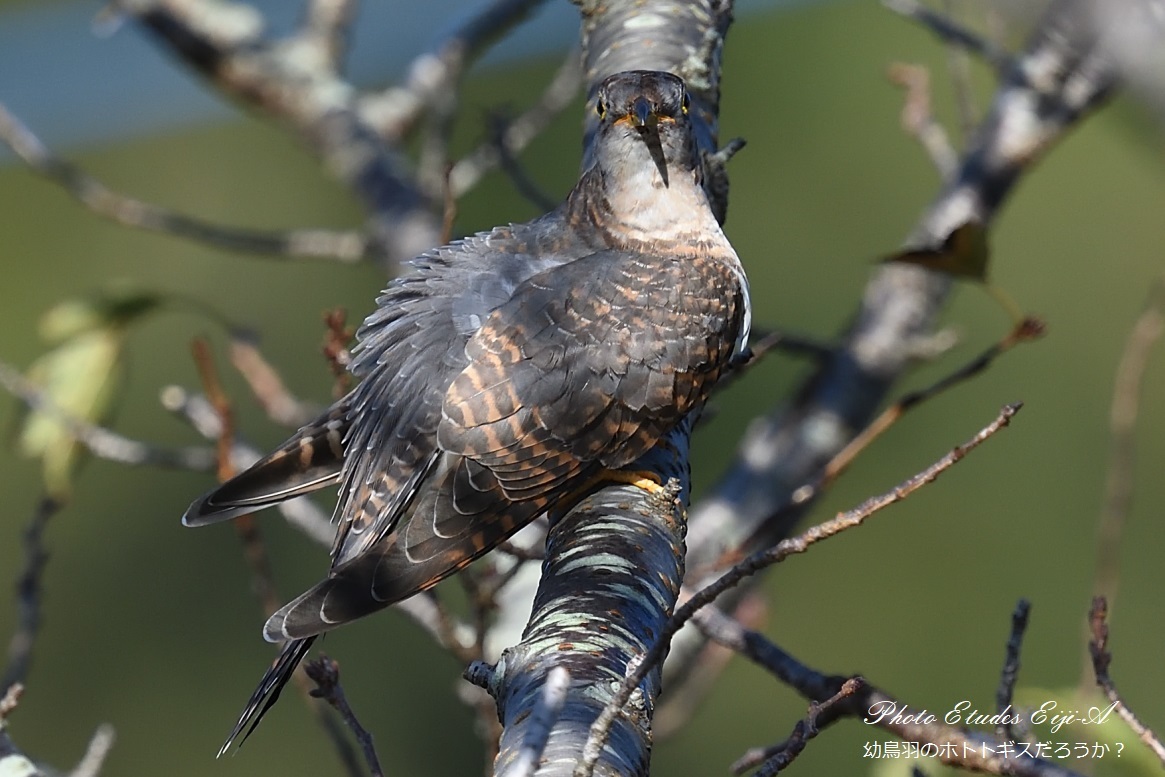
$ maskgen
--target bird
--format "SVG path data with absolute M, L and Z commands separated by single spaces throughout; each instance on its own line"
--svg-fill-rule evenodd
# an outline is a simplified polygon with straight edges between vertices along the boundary
M 659 480 L 631 466 L 687 415 L 702 407 L 719 378 L 747 353 L 751 306 L 746 272 L 709 206 L 686 86 L 677 75 L 658 71 L 626 71 L 604 78 L 590 98 L 597 122 L 589 164 L 561 206 L 531 221 L 497 227 L 428 251 L 388 285 L 357 333 L 349 370 L 360 380 L 350 392 L 270 454 L 194 502 L 182 518 L 187 527 L 216 523 L 330 486 L 337 486 L 336 531 L 328 577 L 274 613 L 262 629 L 266 640 L 284 644 L 219 751 L 219 756 L 253 732 L 319 634 L 428 589 L 492 549 L 543 513 L 567 508 L 600 483 L 612 480 L 659 490 Z

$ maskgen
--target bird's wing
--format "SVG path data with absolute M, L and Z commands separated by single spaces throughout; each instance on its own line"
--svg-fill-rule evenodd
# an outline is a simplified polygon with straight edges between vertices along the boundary
M 494 308 L 503 303 L 525 279 L 543 269 L 570 261 L 561 244 L 535 252 L 530 229 L 551 230 L 558 217 L 554 212 L 530 225 L 496 228 L 433 251 L 414 260 L 415 271 L 394 281 L 378 300 L 377 308 L 360 329 L 352 371 L 363 380 L 352 393 L 348 415 L 352 426 L 345 441 L 346 459 L 335 517 L 339 525 L 333 553 L 334 568 L 354 560 L 395 529 L 421 491 L 427 491 L 441 458 L 436 439 L 445 390 L 466 365 L 465 344 Z
M 445 392 L 432 469 L 394 529 L 376 544 L 334 567 L 329 577 L 277 612 L 264 627 L 269 640 L 307 637 L 375 611 L 433 585 L 485 553 L 552 505 L 570 497 L 601 467 L 622 467 L 636 460 L 687 413 L 703 401 L 731 356 L 743 317 L 742 293 L 736 275 L 719 263 L 687 259 L 667 260 L 607 251 L 534 275 L 515 289 L 511 299 L 491 313 L 465 347 L 468 363 Z
M 270 506 L 288 499 L 306 494 L 339 481 L 343 464 L 343 441 L 349 427 L 348 404 L 345 398 L 331 407 L 322 415 L 302 428 L 281 446 L 232 479 L 202 496 L 189 507 L 181 520 L 188 526 L 201 526 L 232 518 Z
M 445 394 L 438 436 L 440 448 L 472 460 L 494 476 L 508 499 L 517 502 L 555 491 L 590 463 L 610 468 L 624 467 L 643 455 L 686 414 L 703 402 L 729 361 L 743 323 L 745 305 L 739 277 L 726 263 L 703 257 L 646 256 L 630 252 L 604 251 L 534 276 L 520 286 L 508 302 L 495 310 L 465 347 L 469 362 Z M 438 536 L 450 533 L 440 524 L 433 529 Z

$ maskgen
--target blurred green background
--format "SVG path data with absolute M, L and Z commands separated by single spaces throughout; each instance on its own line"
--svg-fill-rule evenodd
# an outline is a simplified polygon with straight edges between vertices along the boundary
M 859 672 L 917 708 L 945 711 L 962 699 L 991 708 L 1013 607 L 1020 596 L 1034 603 L 1019 684 L 1037 688 L 1071 688 L 1079 679 L 1108 449 L 1108 413 L 1116 361 L 1151 284 L 1161 273 L 1165 177 L 1161 133 L 1134 104 L 1120 100 L 1076 130 L 1025 178 L 993 230 L 993 277 L 1027 310 L 1047 318 L 1049 336 L 1008 354 L 985 375 L 912 412 L 858 461 L 813 513 L 817 521 L 897 484 L 976 432 L 1007 401 L 1027 402 L 1013 427 L 904 504 L 776 569 L 766 579 L 771 605 L 764 631 L 788 650 L 827 673 Z M 43 625 L 25 698 L 12 721 L 12 735 L 26 751 L 63 768 L 75 762 L 96 725 L 110 721 L 119 733 L 106 775 L 336 773 L 331 749 L 294 694 L 281 703 L 240 753 L 216 763 L 212 756 L 271 655 L 235 535 L 228 527 L 184 531 L 177 517 L 211 477 L 92 461 L 80 474 L 72 502 L 49 527 Z M 732 28 L 725 54 L 722 138 L 745 136 L 750 143 L 733 164 L 729 233 L 752 277 L 756 323 L 828 337 L 844 326 L 877 257 L 895 249 L 939 184 L 921 149 L 897 126 L 901 97 L 883 75 L 892 60 L 931 65 L 939 117 L 954 124 L 944 50 L 925 33 L 870 3 L 838 3 L 749 15 Z M 238 256 L 116 227 L 84 212 L 54 187 L 12 165 L 0 169 L 1 359 L 25 367 L 42 352 L 37 321 L 53 304 L 127 278 L 143 288 L 182 293 L 262 332 L 262 350 L 302 397 L 326 401 L 332 382 L 320 353 L 322 311 L 339 305 L 365 316 L 384 280 L 378 269 Z M 118 191 L 220 222 L 266 228 L 360 225 L 360 208 L 281 130 L 242 116 L 235 121 L 71 155 Z M 330 635 L 323 648 L 341 661 L 348 693 L 392 774 L 477 774 L 482 761 L 470 714 L 455 698 L 461 668 L 398 615 L 385 613 Z M 1145 721 L 1165 727 L 1161 602 L 1165 441 L 1165 358 L 1149 365 L 1139 430 L 1135 502 L 1121 548 L 1121 589 L 1111 617 L 1115 679 Z M 722 774 L 745 749 L 785 738 L 806 703 L 748 662 L 736 659 L 685 731 L 655 747 L 655 775 Z M 128 436 L 171 446 L 201 442 L 161 408 L 157 394 L 165 384 L 198 385 L 188 343 L 207 334 L 223 356 L 221 330 L 188 308 L 160 310 L 128 337 L 129 372 L 112 426 Z M 810 369 L 797 360 L 775 355 L 716 401 L 718 417 L 700 430 L 693 459 L 697 498 L 723 467 L 750 418 L 774 406 Z M 0 449 L 0 578 L 13 580 L 21 564 L 20 534 L 40 494 L 39 466 Z M 954 352 L 914 373 L 908 385 L 924 385 L 1003 335 L 1009 320 L 978 286 L 963 285 L 945 319 L 962 337 Z M 527 106 L 556 64 L 549 61 L 473 77 L 458 133 L 463 148 L 484 137 L 483 116 L 498 105 Z M 568 191 L 578 167 L 580 109 L 567 114 L 522 157 L 532 177 L 558 196 Z M 280 591 L 287 598 L 323 574 L 326 554 L 272 516 L 264 522 Z M 872 770 L 861 745 L 888 737 L 857 722 L 846 722 L 812 743 L 795 769 L 804 774 Z M 461 202 L 458 233 L 536 215 L 501 175 L 495 175 Z M 284 438 L 231 376 L 241 433 L 264 447 Z M 5 641 L 15 619 L 11 596 L 0 596 L 0 633 Z M 14 427 L 18 403 L 2 395 L 0 423 Z M 1052 739 L 1095 742 L 1094 730 Z M 976 71 L 982 98 L 990 94 L 990 79 Z M 1124 733 L 1126 767 L 1136 738 Z M 1121 773 L 1111 757 L 1096 772 Z

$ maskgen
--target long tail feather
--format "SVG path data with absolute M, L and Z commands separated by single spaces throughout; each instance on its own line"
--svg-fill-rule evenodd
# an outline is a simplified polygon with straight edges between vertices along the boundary
M 255 729 L 266 713 L 277 700 L 281 692 L 310 648 L 316 637 L 311 637 L 306 639 L 292 640 L 285 644 L 275 661 L 265 674 L 218 753 L 218 757 L 222 756 L 237 739 L 240 747 Z

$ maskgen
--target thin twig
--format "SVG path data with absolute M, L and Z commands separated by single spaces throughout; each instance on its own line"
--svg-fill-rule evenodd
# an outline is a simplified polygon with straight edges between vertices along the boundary
M 575 777 L 591 777 L 594 766 L 607 739 L 613 721 L 626 704 L 634 691 L 665 654 L 672 637 L 699 609 L 714 601 L 717 597 L 763 569 L 783 561 L 790 556 L 806 552 L 813 545 L 863 523 L 870 516 L 906 498 L 917 490 L 933 481 L 1009 423 L 1023 403 L 1015 403 L 1003 407 L 996 419 L 977 433 L 971 440 L 957 447 L 925 470 L 908 479 L 887 493 L 868 499 L 858 507 L 809 529 L 797 537 L 781 541 L 776 546 L 756 552 L 741 562 L 679 606 L 662 630 L 654 645 L 634 667 L 630 667 L 621 687 L 592 725 L 579 764 L 574 771 Z
M 529 175 L 506 143 L 507 122 L 499 116 L 492 121 L 491 134 L 497 151 L 500 167 L 514 186 L 515 190 L 540 211 L 550 211 L 558 205 L 557 200 L 545 192 Z
M 1110 449 L 1104 501 L 1097 532 L 1094 595 L 1103 597 L 1110 603 L 1115 601 L 1119 580 L 1119 552 L 1124 529 L 1132 505 L 1136 454 L 1135 435 L 1145 371 L 1154 345 L 1165 331 L 1165 278 L 1158 280 L 1151 289 L 1142 312 L 1128 335 L 1116 373 L 1110 415 Z
M 289 428 L 298 428 L 306 423 L 317 414 L 318 409 L 310 404 L 299 400 L 288 390 L 281 376 L 261 353 L 253 336 L 248 333 L 235 330 L 231 334 L 229 356 L 231 363 L 242 376 L 269 418 L 276 423 Z
M 900 119 L 903 131 L 917 139 L 927 153 L 944 181 L 949 180 L 958 168 L 959 158 L 944 128 L 934 118 L 931 111 L 930 74 L 925 66 L 894 63 L 886 72 L 890 81 L 903 89 L 905 94 Z
M 25 682 L 32 659 L 35 642 L 40 623 L 42 586 L 41 581 L 48 556 L 44 548 L 44 534 L 49 521 L 64 504 L 46 495 L 39 502 L 24 532 L 24 566 L 16 582 L 17 626 L 9 642 L 7 662 L 0 684 L 0 690 Z
M 326 329 L 323 352 L 334 377 L 333 392 L 334 398 L 340 398 L 350 389 L 352 377 L 347 368 L 351 360 L 351 354 L 348 347 L 352 340 L 355 330 L 347 325 L 347 313 L 344 308 L 339 307 L 325 312 L 324 321 Z
M 1025 755 L 1017 755 L 1014 748 L 1000 747 L 1003 743 L 960 727 L 945 724 L 939 717 L 930 722 L 905 711 L 920 709 L 900 701 L 874 686 L 867 683 L 828 709 L 819 713 L 816 723 L 822 729 L 843 718 L 855 718 L 893 734 L 903 741 L 934 745 L 937 758 L 943 763 L 976 772 L 1027 777 L 1068 777 L 1074 774 L 1052 761 Z M 842 688 L 848 678 L 837 675 L 826 675 L 800 662 L 761 634 L 745 628 L 713 607 L 706 607 L 695 614 L 694 623 L 706 637 L 734 650 L 765 669 L 809 700 L 827 698 Z M 761 762 L 772 753 L 772 749 L 758 749 L 747 753 L 738 763 L 743 771 Z
M 979 122 L 978 111 L 975 101 L 970 69 L 970 59 L 966 47 L 947 39 L 947 53 L 948 69 L 953 89 L 959 120 L 960 133 L 965 144 Z M 953 0 L 944 0 L 945 16 L 952 20 L 955 12 Z M 980 35 L 979 40 L 984 40 Z
M 100 772 L 116 738 L 113 726 L 106 724 L 99 726 L 91 738 L 85 753 L 74 769 L 69 773 L 68 777 L 97 777 Z
M 579 52 L 575 50 L 570 52 L 534 105 L 515 119 L 507 123 L 501 138 L 484 143 L 455 163 L 450 174 L 451 187 L 455 196 L 460 197 L 475 186 L 485 174 L 497 168 L 503 162 L 498 148 L 503 148 L 514 158 L 549 126 L 552 121 L 573 102 L 582 85 L 583 77 Z
M 232 456 L 234 436 L 233 410 L 230 401 L 222 387 L 209 345 L 205 340 L 195 339 L 192 344 L 194 359 L 206 394 L 219 420 L 220 432 L 217 439 L 218 461 L 218 477 L 221 483 L 229 480 L 236 472 Z M 270 616 L 280 608 L 280 600 L 275 588 L 272 570 L 258 525 L 251 514 L 245 514 L 234 519 L 232 523 L 242 543 L 246 560 L 252 575 L 252 586 L 266 616 Z
M 312 696 L 322 699 L 337 711 L 359 743 L 372 777 L 383 777 L 372 735 L 358 720 L 347 701 L 340 682 L 338 663 L 322 653 L 316 658 L 305 663 L 304 670 L 317 687 L 310 692 Z
M 1041 337 L 1046 330 L 1042 321 L 1033 317 L 1028 317 L 1019 322 L 1008 334 L 973 359 L 929 386 L 908 393 L 888 407 L 829 462 L 823 472 L 823 485 L 827 485 L 837 478 L 852 462 L 858 454 L 880 436 L 912 408 L 983 372 L 999 357 L 1018 344 L 1028 342 Z
M 859 677 L 851 677 L 845 681 L 839 691 L 822 703 L 810 702 L 808 716 L 798 721 L 789 737 L 783 742 L 774 747 L 757 772 L 756 777 L 772 777 L 787 768 L 803 751 L 810 740 L 816 737 L 820 730 L 817 725 L 818 717 L 852 696 L 865 685 L 865 681 Z
M 1109 674 L 1112 657 L 1107 644 L 1109 632 L 1106 620 L 1108 605 L 1104 597 L 1099 596 L 1094 598 L 1090 609 L 1089 618 L 1092 636 L 1089 646 L 1096 682 L 1119 716 L 1128 725 L 1164 765 L 1165 763 L 1165 746 L 1152 730 L 1145 726 L 1125 704 Z
M 410 63 L 404 85 L 389 88 L 381 93 L 361 98 L 360 113 L 382 138 L 391 143 L 400 142 L 417 124 L 423 114 L 451 95 L 455 98 L 457 85 L 468 66 L 491 46 L 524 21 L 545 0 L 491 0 L 433 49 L 418 56 Z
M 131 439 L 105 428 L 76 417 L 56 404 L 46 392 L 7 363 L 0 362 L 0 386 L 33 410 L 51 415 L 64 426 L 68 433 L 96 457 L 133 466 L 146 465 L 207 472 L 215 467 L 215 452 L 205 447 L 191 447 L 168 449 Z
M 1000 717 L 996 729 L 996 735 L 1001 739 L 1014 741 L 1016 737 L 1010 722 L 1013 718 L 1010 709 L 1020 666 L 1020 651 L 1031 608 L 1030 602 L 1020 598 L 1012 615 L 1012 626 L 1006 649 L 1005 659 L 1001 672 L 1000 682 L 996 695 L 996 710 Z
M 226 250 L 292 258 L 332 259 L 347 262 L 363 260 L 368 252 L 368 238 L 361 233 L 311 229 L 282 232 L 255 231 L 222 226 L 182 214 L 114 192 L 101 182 L 74 165 L 52 154 L 21 121 L 0 102 L 0 138 L 30 169 L 61 187 L 65 192 L 94 213 L 128 227 L 185 238 Z
M 948 17 L 934 11 L 917 0 L 883 0 L 883 5 L 892 11 L 920 23 L 944 41 L 972 52 L 986 60 L 996 71 L 1003 72 L 1012 64 L 1013 58 L 1011 54 L 994 43 L 961 26 Z
M 450 652 L 459 662 L 466 663 L 476 660 L 477 654 L 473 647 L 474 633 L 472 627 L 449 611 L 434 591 L 430 590 L 397 603 L 393 608 L 408 616 L 439 645 Z

